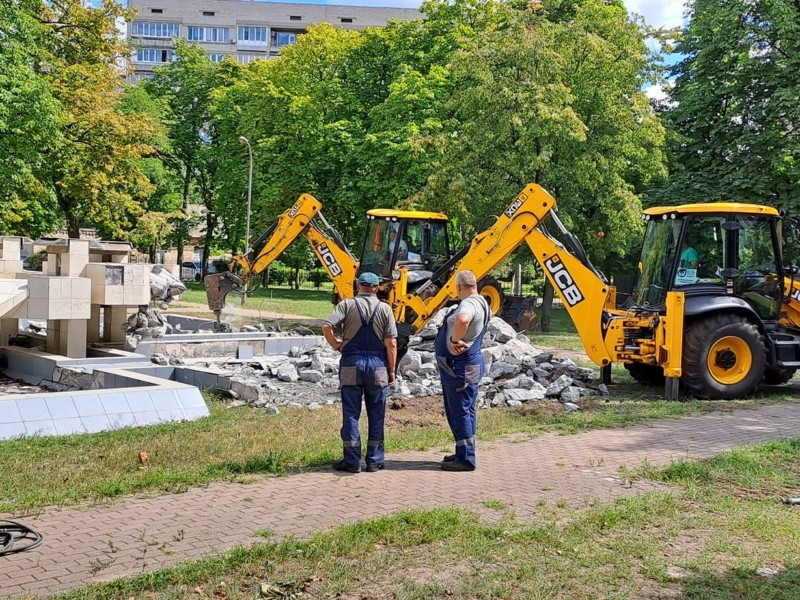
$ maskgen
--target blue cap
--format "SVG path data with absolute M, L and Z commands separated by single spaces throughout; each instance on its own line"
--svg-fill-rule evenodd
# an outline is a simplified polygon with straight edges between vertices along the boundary
M 380 281 L 377 275 L 371 272 L 365 272 L 360 275 L 358 279 L 358 283 L 365 286 L 370 286 L 372 287 L 379 286 Z

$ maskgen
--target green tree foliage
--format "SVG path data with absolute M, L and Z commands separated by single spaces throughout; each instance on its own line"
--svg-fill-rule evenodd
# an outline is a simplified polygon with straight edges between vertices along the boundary
M 208 218 L 207 227 L 213 232 L 215 224 L 215 172 L 219 153 L 214 150 L 216 138 L 210 110 L 212 90 L 224 84 L 227 68 L 209 61 L 203 49 L 178 39 L 174 61 L 156 71 L 153 79 L 143 85 L 150 95 L 161 102 L 164 110 L 170 144 L 164 159 L 165 163 L 181 181 L 180 192 L 183 216 L 177 222 L 178 244 L 179 251 L 187 237 L 192 221 L 189 205 L 193 203 L 201 204 L 205 207 Z
M 448 104 L 453 124 L 442 135 L 442 157 L 423 194 L 427 206 L 460 216 L 462 222 L 474 229 L 487 214 L 495 214 L 528 182 L 540 183 L 557 198 L 561 218 L 586 242 L 590 256 L 603 266 L 612 267 L 640 237 L 639 213 L 641 208 L 634 184 L 664 175 L 662 148 L 665 134 L 645 95 L 639 90 L 648 65 L 643 33 L 638 26 L 630 21 L 622 2 L 587 0 L 579 3 L 545 2 L 528 10 L 507 10 L 503 27 L 476 35 L 472 43 L 453 58 L 454 92 Z
M 51 226 L 55 219 L 49 206 L 50 190 L 39 182 L 34 173 L 43 164 L 45 151 L 56 135 L 59 121 L 59 107 L 46 80 L 38 74 L 46 56 L 42 48 L 48 31 L 36 17 L 38 0 L 0 0 L 0 232 L 7 234 L 27 234 L 38 235 Z
M 670 145 L 673 173 L 669 184 L 650 191 L 651 202 L 681 202 L 726 200 L 766 203 L 795 213 L 800 212 L 800 122 L 800 90 L 797 75 L 800 64 L 800 4 L 791 0 L 731 0 L 723 3 L 713 0 L 696 0 L 690 5 L 689 22 L 675 50 L 686 56 L 675 68 L 676 80 L 664 115 L 674 133 Z
M 237 137 L 249 138 L 254 156 L 252 231 L 254 239 L 304 191 L 318 196 L 328 219 L 340 229 L 356 253 L 363 235 L 364 211 L 379 206 L 445 210 L 466 234 L 474 232 L 487 215 L 498 213 L 528 181 L 540 182 L 556 196 L 563 217 L 606 268 L 622 258 L 640 234 L 638 189 L 664 175 L 664 131 L 640 87 L 653 70 L 640 24 L 631 21 L 621 1 L 590 0 L 511 4 L 492 0 L 432 0 L 422 6 L 427 18 L 354 33 L 325 24 L 314 25 L 276 60 L 251 62 L 234 80 L 213 83 L 188 98 L 209 97 L 210 118 L 215 168 L 207 171 L 213 178 L 216 230 L 236 249 L 245 235 L 248 154 Z M 160 73 L 155 84 L 175 95 L 184 87 Z M 184 57 L 161 73 L 180 71 Z M 186 139 L 199 146 L 196 126 Z M 199 79 L 206 68 L 197 60 Z
M 128 51 L 116 28 L 116 20 L 127 14 L 120 5 L 109 0 L 97 8 L 86 7 L 80 0 L 19 1 L 10 15 L 3 14 L 1 23 L 10 32 L 0 51 L 11 59 L 2 68 L 20 76 L 5 97 L 0 114 L 22 117 L 9 127 L 2 124 L 4 149 L 9 148 L 10 165 L 19 167 L 20 178 L 9 187 L 0 188 L 3 208 L 22 204 L 22 218 L 34 217 L 34 221 L 15 225 L 16 232 L 37 234 L 55 229 L 60 223 L 66 223 L 70 236 L 77 236 L 81 227 L 98 227 L 105 237 L 121 237 L 143 211 L 152 187 L 139 166 L 139 159 L 153 151 L 150 141 L 157 130 L 157 124 L 146 115 L 121 111 L 122 86 L 121 71 L 116 61 Z M 32 112 L 15 108 L 14 103 L 27 99 L 31 100 Z M 25 50 L 16 49 L 21 43 Z

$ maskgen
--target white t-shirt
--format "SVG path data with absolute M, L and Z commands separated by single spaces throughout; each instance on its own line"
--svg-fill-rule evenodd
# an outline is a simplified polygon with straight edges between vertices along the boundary
M 450 312 L 446 318 L 446 333 L 448 341 L 453 337 L 453 329 L 457 315 L 464 314 L 469 315 L 471 319 L 467 329 L 462 339 L 466 343 L 469 348 L 481 332 L 489 317 L 489 308 L 485 299 L 479 295 L 473 295 L 462 300 L 456 308 Z

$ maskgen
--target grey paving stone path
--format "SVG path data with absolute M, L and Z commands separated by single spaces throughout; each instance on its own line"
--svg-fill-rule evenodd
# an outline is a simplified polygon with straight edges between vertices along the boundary
M 149 497 L 128 497 L 109 505 L 87 509 L 49 508 L 35 516 L 18 517 L 0 514 L 0 518 L 14 518 L 45 534 L 45 544 L 32 551 L 0 558 L 0 598 L 49 593 L 172 565 L 257 541 L 256 532 L 263 530 L 300 536 L 339 524 L 387 514 L 407 508 L 423 509 L 438 506 L 460 506 L 488 515 L 484 500 L 499 499 L 522 516 L 535 513 L 538 503 L 564 500 L 577 506 L 594 500 L 603 502 L 659 487 L 655 484 L 636 482 L 632 487 L 617 478 L 620 465 L 635 466 L 646 460 L 657 465 L 679 459 L 705 457 L 744 444 L 800 435 L 800 403 L 733 411 L 568 436 L 547 435 L 532 440 L 483 443 L 479 448 L 479 469 L 473 473 L 447 473 L 439 469 L 440 452 L 404 452 L 387 456 L 386 470 L 376 473 L 342 474 L 331 471 L 317 471 L 280 478 L 264 478 L 250 484 L 218 483 L 184 493 Z

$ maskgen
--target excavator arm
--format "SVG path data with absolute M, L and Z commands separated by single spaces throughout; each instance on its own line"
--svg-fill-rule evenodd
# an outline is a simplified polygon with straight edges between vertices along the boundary
M 616 335 L 606 335 L 613 328 L 603 327 L 614 307 L 615 290 L 589 262 L 576 239 L 563 228 L 554 211 L 557 202 L 544 189 L 535 184 L 530 184 L 515 199 L 492 226 L 475 236 L 467 250 L 459 253 L 460 259 L 447 280 L 435 295 L 424 298 L 419 293 L 407 296 L 400 301 L 416 315 L 416 319 L 410 324 L 414 331 L 419 331 L 437 310 L 456 297 L 455 274 L 457 270 L 470 269 L 480 281 L 521 245 L 527 243 L 561 298 L 579 333 L 589 357 L 598 365 L 607 365 L 612 361 L 615 346 L 620 343 L 621 327 Z M 573 245 L 572 252 L 545 231 L 541 223 L 548 217 L 554 218 L 556 223 L 565 233 L 569 243 Z
M 336 293 L 341 298 L 353 296 L 353 284 L 357 268 L 357 262 L 345 245 L 340 235 L 327 222 L 321 212 L 322 204 L 309 194 L 303 194 L 292 207 L 280 215 L 276 220 L 254 243 L 254 248 L 260 248 L 257 253 L 252 252 L 232 257 L 230 271 L 206 276 L 205 283 L 209 307 L 219 319 L 227 294 L 231 292 L 246 294 L 253 277 L 262 273 L 296 241 L 301 235 L 305 235 L 313 251 L 334 282 Z M 327 232 L 317 224 L 317 220 L 321 221 Z

